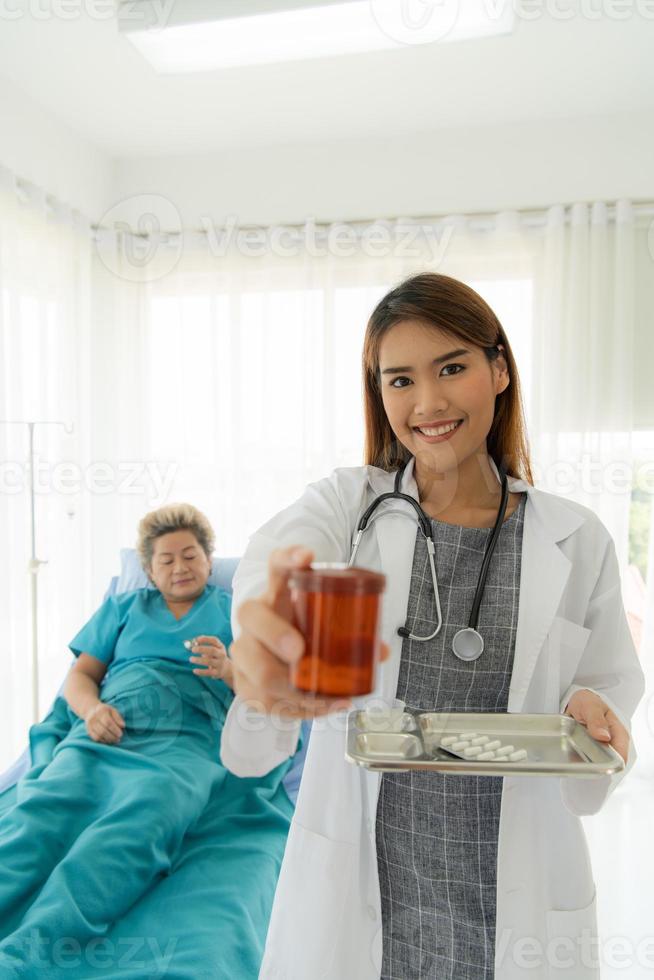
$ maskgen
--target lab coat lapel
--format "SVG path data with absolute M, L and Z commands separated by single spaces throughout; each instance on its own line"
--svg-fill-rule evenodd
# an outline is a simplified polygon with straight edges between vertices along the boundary
M 509 692 L 508 712 L 518 712 L 522 710 L 538 656 L 558 609 L 571 567 L 570 561 L 557 545 L 584 522 L 584 516 L 566 503 L 565 499 L 539 490 L 524 481 L 509 477 L 510 492 L 528 492 L 524 523 L 519 608 L 512 679 Z M 374 525 L 382 569 L 390 579 L 384 600 L 383 633 L 392 639 L 391 659 L 384 665 L 381 694 L 385 697 L 394 697 L 396 692 L 402 639 L 397 634 L 397 628 L 405 624 L 415 541 L 415 513 L 410 504 L 396 499 L 381 505 L 375 516 Z M 374 493 L 378 494 L 392 491 L 395 475 L 371 466 L 369 480 Z M 413 472 L 414 462 L 413 458 L 406 467 L 400 490 L 418 501 L 419 495 Z M 391 513 L 381 518 L 384 508 L 402 511 L 408 516 Z M 492 467 L 499 479 L 497 468 L 491 459 Z M 406 516 L 413 518 L 412 527 Z
M 549 496 L 531 488 L 525 512 L 524 524 L 519 606 L 513 669 L 507 709 L 510 713 L 522 711 L 537 659 L 549 632 L 571 570 L 571 562 L 558 546 L 558 542 L 584 522 L 583 516 L 566 507 L 556 498 L 553 502 Z
M 373 516 L 376 539 L 382 569 L 388 578 L 383 603 L 382 634 L 391 641 L 391 656 L 382 666 L 380 673 L 381 689 L 377 691 L 385 698 L 395 698 L 399 673 L 402 639 L 397 633 L 397 629 L 405 624 L 416 533 L 416 512 L 408 502 L 392 499 L 380 505 Z M 396 473 L 371 467 L 369 480 L 374 496 L 393 491 Z M 419 500 L 417 486 L 412 476 L 413 458 L 407 466 L 400 488 L 402 492 Z

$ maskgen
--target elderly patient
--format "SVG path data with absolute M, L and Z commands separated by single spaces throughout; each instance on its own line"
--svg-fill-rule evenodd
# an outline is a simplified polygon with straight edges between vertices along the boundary
M 139 525 L 138 550 L 142 565 L 157 591 L 142 589 L 107 600 L 91 620 L 71 642 L 70 647 L 78 659 L 64 687 L 64 697 L 78 716 L 85 719 L 88 733 L 95 741 L 119 743 L 124 729 L 124 720 L 117 709 L 100 699 L 98 688 L 110 664 L 112 671 L 135 660 L 165 659 L 178 664 L 187 660 L 198 665 L 193 672 L 223 680 L 232 689 L 232 672 L 225 645 L 218 635 L 193 635 L 204 628 L 231 640 L 230 614 L 231 602 L 228 594 L 208 584 L 214 540 L 213 530 L 204 515 L 189 505 L 175 505 L 148 514 Z M 192 656 L 187 653 L 185 644 L 191 648 Z
M 232 668 L 227 652 L 231 639 L 229 594 L 209 584 L 214 537 L 208 520 L 190 504 L 177 504 L 149 513 L 139 524 L 138 551 L 153 587 L 108 598 L 69 644 L 77 659 L 49 717 L 30 731 L 32 766 L 9 799 L 0 796 L 0 978 L 50 976 L 73 978 L 163 976 L 249 980 L 257 977 L 271 904 L 292 811 L 282 781 L 291 760 L 263 778 L 237 779 L 220 764 L 220 733 L 232 697 Z

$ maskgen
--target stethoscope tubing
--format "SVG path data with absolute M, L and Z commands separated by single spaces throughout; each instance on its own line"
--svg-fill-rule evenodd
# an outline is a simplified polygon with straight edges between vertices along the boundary
M 409 461 L 396 472 L 393 491 L 382 494 L 375 498 L 362 515 L 358 524 L 348 565 L 352 565 L 356 556 L 361 539 L 375 510 L 387 500 L 403 500 L 411 505 L 417 517 L 419 526 L 426 541 L 436 607 L 437 619 L 436 629 L 428 636 L 421 637 L 413 634 L 406 626 L 397 629 L 400 636 L 422 642 L 432 639 L 440 632 L 443 622 L 435 563 L 435 547 L 431 520 L 414 498 L 400 491 L 401 480 Z M 509 497 L 506 469 L 500 465 L 499 470 L 502 489 L 502 497 L 493 529 L 486 546 L 467 628 L 458 632 L 453 641 L 453 650 L 460 659 L 469 660 L 477 659 L 483 650 L 483 639 L 477 629 L 479 613 L 491 559 L 494 552 L 504 519 Z M 460 634 L 475 634 L 476 641 L 474 652 L 463 656 L 456 649 L 456 641 Z

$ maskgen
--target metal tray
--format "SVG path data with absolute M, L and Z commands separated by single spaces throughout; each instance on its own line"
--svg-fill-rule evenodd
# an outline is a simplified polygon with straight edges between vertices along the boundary
M 592 738 L 585 727 L 566 714 L 453 713 L 418 712 L 406 709 L 390 718 L 372 717 L 362 709 L 353 711 L 348 714 L 346 760 L 373 771 L 390 772 L 421 770 L 466 775 L 512 776 L 525 775 L 592 777 L 616 774 L 624 768 L 624 761 L 614 748 Z M 513 762 L 467 760 L 455 758 L 439 747 L 443 736 L 472 732 L 499 738 L 504 743 L 510 742 L 517 749 L 527 749 L 527 760 Z

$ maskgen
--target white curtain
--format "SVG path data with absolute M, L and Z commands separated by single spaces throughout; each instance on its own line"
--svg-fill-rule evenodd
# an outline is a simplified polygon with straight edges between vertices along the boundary
M 11 174 L 0 169 L 0 362 L 3 380 L 0 389 L 0 530 L 3 558 L 0 567 L 1 614 L 0 619 L 0 769 L 9 764 L 26 742 L 27 726 L 32 722 L 32 625 L 30 594 L 31 541 L 29 423 L 33 421 L 36 558 L 48 563 L 37 567 L 40 704 L 42 710 L 52 698 L 53 685 L 60 682 L 66 660 L 65 641 L 92 597 L 86 586 L 92 536 L 76 488 L 88 462 L 92 437 L 89 408 L 93 387 L 89 364 L 92 327 L 90 316 L 90 281 L 91 243 L 88 224 L 80 215 L 48 199 L 39 188 L 16 184 Z
M 534 339 L 541 380 L 533 407 L 534 454 L 540 467 L 539 482 L 544 488 L 570 496 L 594 510 L 612 532 L 623 572 L 627 565 L 630 500 L 633 481 L 634 382 L 635 280 L 636 228 L 631 204 L 620 200 L 615 209 L 615 219 L 610 221 L 606 204 L 573 204 L 566 224 L 566 209 L 558 205 L 548 210 L 542 245 L 542 258 L 536 283 Z
M 3 419 L 64 421 L 75 426 L 71 435 L 59 426 L 36 427 L 37 447 L 49 466 L 49 483 L 37 502 L 37 555 L 48 560 L 40 573 L 39 632 L 42 712 L 47 708 L 68 664 L 67 642 L 98 604 L 118 564 L 118 548 L 134 544 L 136 523 L 145 511 L 171 500 L 188 499 L 205 511 L 215 526 L 220 554 L 240 555 L 254 529 L 336 466 L 358 465 L 362 462 L 361 347 L 367 318 L 380 295 L 406 275 L 429 269 L 464 279 L 486 298 L 506 328 L 520 371 L 537 485 L 582 502 L 596 511 L 614 536 L 625 580 L 629 577 L 629 535 L 635 440 L 654 459 L 654 423 L 633 406 L 639 361 L 646 351 L 642 311 L 648 303 L 647 217 L 638 217 L 629 202 L 555 205 L 538 215 L 508 211 L 485 217 L 454 215 L 437 220 L 407 219 L 321 228 L 233 230 L 229 242 L 215 234 L 160 237 L 144 259 L 131 236 L 110 229 L 94 236 L 82 218 L 59 208 L 34 189 L 21 202 L 13 179 L 5 173 L 0 200 L 0 337 L 3 377 L 0 411 Z M 5 470 L 0 517 L 5 554 L 2 566 L 0 771 L 22 750 L 30 718 L 29 499 L 26 488 L 8 488 Z M 652 730 L 643 708 L 637 721 L 641 761 L 601 816 L 586 820 L 597 879 L 604 935 L 615 935 L 614 922 L 624 923 L 624 936 L 650 901 L 612 861 L 619 846 L 623 865 L 637 879 L 649 836 L 642 813 L 651 807 Z M 26 467 L 26 428 L 1 425 L 2 460 Z M 654 651 L 654 623 L 646 621 L 640 656 L 650 665 Z M 654 607 L 654 542 L 650 552 L 649 608 Z M 61 465 L 70 464 L 67 484 Z
M 605 203 L 577 203 L 568 210 L 558 205 L 548 209 L 535 288 L 534 352 L 541 380 L 534 395 L 531 430 L 538 485 L 581 502 L 597 513 L 613 535 L 625 586 L 630 580 L 629 537 L 633 490 L 642 475 L 642 446 L 648 446 L 637 429 L 634 370 L 640 356 L 647 355 L 646 335 L 651 329 L 651 309 L 646 320 L 638 322 L 637 268 L 647 255 L 647 224 L 638 224 L 629 201 L 618 201 L 611 219 Z M 602 980 L 627 976 L 632 980 L 652 976 L 652 963 L 640 943 L 652 933 L 647 891 L 654 854 L 650 828 L 654 806 L 654 735 L 652 705 L 654 650 L 654 520 L 650 519 L 648 596 L 642 603 L 640 629 L 634 631 L 649 688 L 632 724 L 639 757 L 630 776 L 598 816 L 584 819 L 597 882 L 600 931 L 603 938 Z M 616 937 L 624 939 L 623 955 L 614 952 L 610 941 Z M 630 598 L 625 587 L 625 602 L 630 613 Z M 649 457 L 654 447 L 650 430 Z
M 360 352 L 367 315 L 385 290 L 409 273 L 429 269 L 460 277 L 479 290 L 499 314 L 515 350 L 523 385 L 537 485 L 580 501 L 596 511 L 615 537 L 622 566 L 626 569 L 632 466 L 636 222 L 630 202 L 620 201 L 610 216 L 607 204 L 552 206 L 539 225 L 529 224 L 516 212 L 504 212 L 485 223 L 457 215 L 432 223 L 402 221 L 375 225 L 386 244 L 377 259 L 369 254 L 370 228 L 359 229 L 346 257 L 335 254 L 337 235 L 324 230 L 321 254 L 308 254 L 301 229 L 295 255 L 284 258 L 269 245 L 260 257 L 247 257 L 235 241 L 217 257 L 204 241 L 188 240 L 172 272 L 148 283 L 146 341 L 151 392 L 172 391 L 181 378 L 190 384 L 181 405 L 150 397 L 150 446 L 160 453 L 167 449 L 179 464 L 175 489 L 178 494 L 201 493 L 207 506 L 222 508 L 220 523 L 227 551 L 240 552 L 250 529 L 335 465 L 356 465 L 361 461 Z M 260 472 L 267 473 L 268 491 L 263 498 L 258 489 Z
M 532 383 L 530 362 L 533 244 L 518 232 L 518 215 L 501 215 L 495 231 L 472 235 L 465 220 L 455 217 L 433 227 L 416 222 L 376 223 L 378 256 L 370 255 L 370 229 L 351 229 L 358 236 L 346 255 L 338 255 L 338 226 L 324 230 L 318 242 L 307 251 L 307 229 L 297 230 L 295 254 L 286 257 L 269 246 L 261 257 L 248 257 L 236 241 L 218 258 L 203 241 L 188 240 L 172 272 L 147 284 L 145 343 L 148 353 L 145 380 L 150 448 L 156 457 L 170 456 L 178 464 L 171 493 L 177 498 L 191 497 L 213 517 L 222 551 L 239 555 L 253 529 L 300 494 L 308 481 L 318 479 L 335 467 L 362 463 L 361 352 L 366 321 L 379 297 L 404 276 L 429 268 L 464 277 L 487 296 L 506 324 L 524 369 L 526 387 Z

